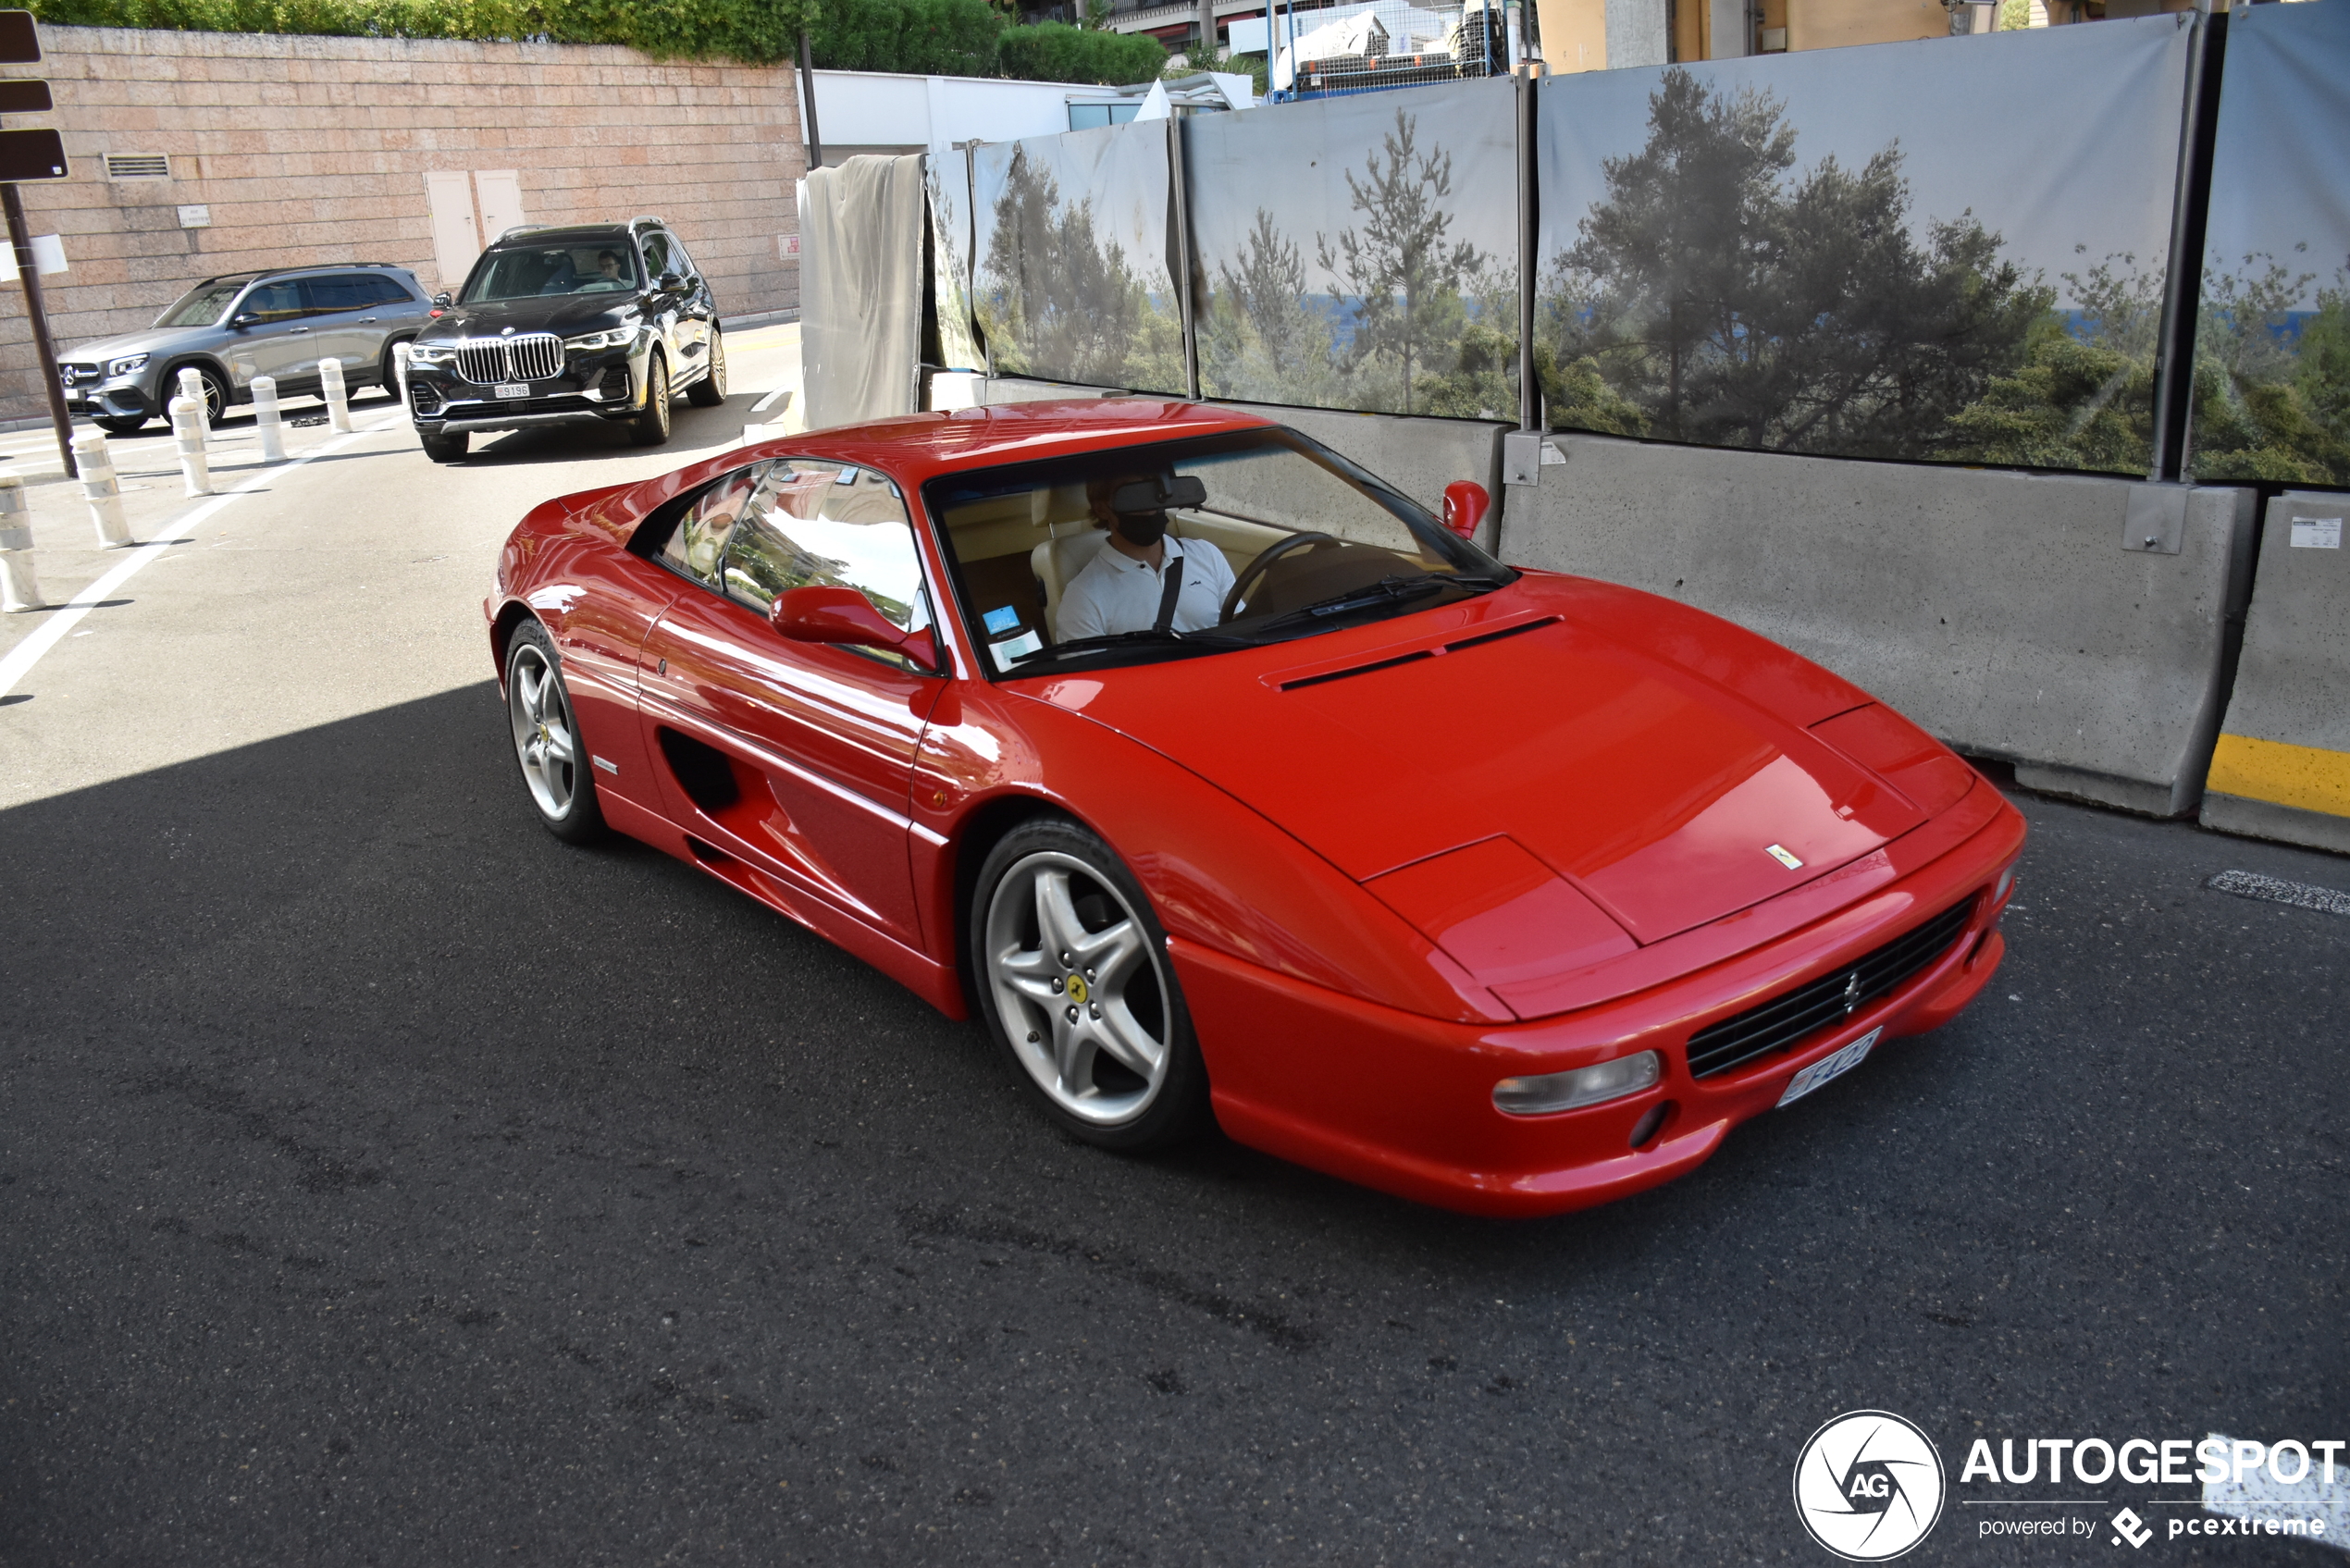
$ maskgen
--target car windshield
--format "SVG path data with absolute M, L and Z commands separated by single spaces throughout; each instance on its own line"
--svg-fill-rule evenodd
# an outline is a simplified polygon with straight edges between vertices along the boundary
M 972 626 L 998 674 L 1024 674 L 1209 653 L 1280 641 L 1449 603 L 1507 584 L 1515 574 L 1440 525 L 1423 508 L 1325 448 L 1284 428 L 1095 451 L 1014 466 L 958 472 L 931 481 L 922 490 Z M 1113 550 L 1107 519 L 1113 516 L 1125 544 L 1164 521 L 1162 556 L 1181 555 L 1187 565 L 1169 609 L 1166 574 L 1148 566 L 1146 549 Z
M 229 305 L 252 278 L 237 278 L 211 281 L 199 286 L 184 296 L 158 317 L 155 325 L 159 328 L 182 328 L 210 327 L 217 324 Z
M 573 245 L 503 248 L 488 253 L 468 280 L 462 298 L 464 303 L 495 302 L 535 297 L 631 291 L 637 286 L 634 247 L 622 239 Z

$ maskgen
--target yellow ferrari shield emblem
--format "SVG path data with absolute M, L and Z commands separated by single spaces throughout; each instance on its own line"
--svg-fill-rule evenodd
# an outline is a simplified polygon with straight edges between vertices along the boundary
M 1085 980 L 1081 976 L 1072 974 L 1069 978 L 1067 985 L 1067 994 L 1072 1001 L 1081 1005 L 1086 1002 L 1088 994 L 1088 989 Z

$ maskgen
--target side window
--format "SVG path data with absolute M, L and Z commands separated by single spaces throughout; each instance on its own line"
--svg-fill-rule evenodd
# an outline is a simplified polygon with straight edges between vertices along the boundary
M 671 256 L 671 268 L 689 279 L 696 275 L 696 268 L 681 241 L 674 235 L 665 235 Z
M 359 274 L 305 278 L 300 281 L 309 312 L 313 315 L 354 312 L 375 303 L 377 292 L 374 279 Z
M 657 280 L 662 274 L 678 269 L 672 255 L 667 235 L 658 230 L 645 232 L 642 241 L 648 283 Z
M 307 313 L 299 284 L 292 279 L 254 285 L 236 307 L 236 314 L 256 315 L 263 324 L 274 324 L 298 318 Z
M 417 299 L 399 280 L 387 275 L 370 275 L 366 279 L 372 297 L 371 302 L 383 305 L 416 304 Z
M 912 632 L 929 624 L 930 613 L 910 520 L 896 485 L 872 470 L 809 459 L 776 462 L 762 477 L 725 553 L 724 591 L 763 614 L 785 589 L 810 586 L 847 586 L 863 593 L 890 623 Z M 904 667 L 911 662 L 897 654 L 865 649 Z
M 661 549 L 660 560 L 685 575 L 712 587 L 718 586 L 718 564 L 748 500 L 773 464 L 760 464 L 727 475 L 704 488 L 690 503 Z

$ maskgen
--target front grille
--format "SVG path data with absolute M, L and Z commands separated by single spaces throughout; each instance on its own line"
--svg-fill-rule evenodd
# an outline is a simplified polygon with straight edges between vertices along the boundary
M 1893 992 L 1944 954 L 1964 929 L 1974 903 L 1972 896 L 1846 967 L 1759 1006 L 1712 1025 L 1692 1035 L 1687 1051 L 1692 1078 L 1713 1077 L 1763 1056 L 1787 1050 L 1820 1030 L 1837 1024 L 1861 1007 Z
M 68 385 L 82 383 L 94 383 L 102 379 L 102 368 L 97 364 L 82 363 L 68 363 L 61 366 L 62 380 Z
M 456 359 L 460 374 L 469 382 L 480 385 L 548 378 L 560 375 L 564 362 L 561 339 L 549 332 L 493 338 L 467 338 L 458 342 Z

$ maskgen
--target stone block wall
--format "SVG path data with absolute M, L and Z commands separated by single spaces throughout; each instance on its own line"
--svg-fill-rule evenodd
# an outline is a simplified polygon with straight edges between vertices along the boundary
M 21 188 L 31 233 L 59 233 L 72 270 L 43 278 L 60 352 L 88 340 L 146 327 L 162 308 L 203 278 L 266 266 L 379 261 L 411 267 L 428 290 L 460 281 L 439 277 L 425 179 L 432 171 L 515 170 L 528 223 L 610 221 L 652 212 L 672 223 L 711 283 L 726 315 L 763 315 L 798 307 L 798 264 L 780 241 L 798 233 L 794 190 L 805 159 L 790 69 L 653 61 L 624 48 L 43 27 L 43 72 L 51 80 L 71 178 Z M 0 421 L 42 415 L 46 407 L 19 288 L 0 284 Z M 168 180 L 108 180 L 105 154 L 163 154 L 171 160 Z M 209 227 L 182 227 L 180 207 L 207 206 Z

